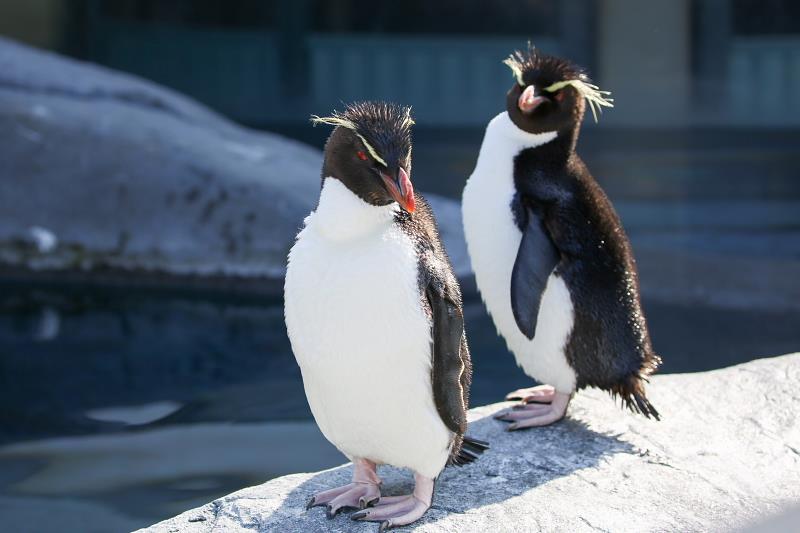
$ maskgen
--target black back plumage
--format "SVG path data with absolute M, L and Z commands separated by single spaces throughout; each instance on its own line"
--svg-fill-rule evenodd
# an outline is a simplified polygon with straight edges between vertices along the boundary
M 417 206 L 413 216 L 401 210 L 396 216 L 395 221 L 414 243 L 418 258 L 418 283 L 421 302 L 432 323 L 432 346 L 433 368 L 432 373 L 434 400 L 439 414 L 445 424 L 455 435 L 449 463 L 459 466 L 473 461 L 489 446 L 485 442 L 466 436 L 467 418 L 472 371 L 471 359 L 464 328 L 463 307 L 460 288 L 448 256 L 442 243 L 431 208 L 422 196 L 417 194 L 416 198 Z
M 661 361 L 653 350 L 641 304 L 638 277 L 631 247 L 617 214 L 607 197 L 573 149 L 574 139 L 559 136 L 549 143 L 521 151 L 514 160 L 514 179 L 517 192 L 511 207 L 518 225 L 522 222 L 519 215 L 524 205 L 533 206 L 541 215 L 548 233 L 561 256 L 556 270 L 569 288 L 574 310 L 574 327 L 565 349 L 566 358 L 577 374 L 577 387 L 595 386 L 609 391 L 633 411 L 657 418 L 659 414 L 646 398 L 643 384 Z
M 519 113 L 516 100 L 519 89 L 513 86 L 507 98 L 509 116 L 519 128 L 530 132 L 557 131 L 557 138 L 543 145 L 522 150 L 514 159 L 514 181 L 517 192 L 510 207 L 520 231 L 546 233 L 523 242 L 514 272 L 534 272 L 549 239 L 557 251 L 550 261 L 569 289 L 574 311 L 573 330 L 565 348 L 566 357 L 577 375 L 577 387 L 595 386 L 609 391 L 633 411 L 658 418 L 658 413 L 646 398 L 644 387 L 647 378 L 658 366 L 660 359 L 653 350 L 641 304 L 638 277 L 631 247 L 618 216 L 607 197 L 575 151 L 584 109 L 584 99 L 595 107 L 612 105 L 606 93 L 593 86 L 584 70 L 565 59 L 543 54 L 529 45 L 528 50 L 514 53 L 505 63 L 513 70 L 518 86 L 533 85 L 539 88 L 569 80 L 578 80 L 583 91 L 565 95 L 560 103 L 551 105 L 549 114 L 526 117 Z M 538 307 L 531 312 L 514 310 L 521 331 L 530 337 Z M 537 291 L 530 297 L 519 280 L 512 280 L 512 297 L 538 306 Z M 531 250 L 538 248 L 537 259 L 524 256 L 524 244 L 529 241 L 539 245 L 528 245 Z M 530 216 L 540 218 L 540 224 L 530 224 Z M 543 290 L 543 284 L 535 280 L 534 287 Z

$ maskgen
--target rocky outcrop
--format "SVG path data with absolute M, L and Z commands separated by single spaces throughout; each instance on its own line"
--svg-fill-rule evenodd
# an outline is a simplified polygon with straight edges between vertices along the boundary
M 93 279 L 124 277 L 127 283 L 137 278 L 166 276 L 179 277 L 272 279 L 279 285 L 284 271 L 286 254 L 302 221 L 316 203 L 319 187 L 320 151 L 278 136 L 239 127 L 185 97 L 145 81 L 96 66 L 73 61 L 0 39 L 0 271 L 61 277 L 91 273 Z M 445 214 L 458 211 L 453 203 L 436 198 L 433 205 Z M 456 255 L 463 244 L 456 238 Z M 460 232 L 460 218 L 452 231 Z
M 700 374 L 656 376 L 648 391 L 664 417 L 660 423 L 621 411 L 606 394 L 593 390 L 578 393 L 565 420 L 547 428 L 509 434 L 491 415 L 509 404 L 495 404 L 471 410 L 471 434 L 490 441 L 493 448 L 471 466 L 447 469 L 438 481 L 433 507 L 413 530 L 422 532 L 549 531 L 721 531 L 741 528 L 800 501 L 800 429 L 795 418 L 800 405 L 797 384 L 800 379 L 800 353 Z M 306 512 L 305 504 L 314 492 L 349 481 L 349 465 L 326 471 L 286 476 L 230 495 L 143 530 L 153 532 L 270 531 L 293 532 L 321 531 L 374 532 L 376 525 L 354 523 L 344 514 L 328 522 L 319 508 Z M 382 470 L 384 494 L 397 494 L 410 490 L 410 474 L 386 466 Z

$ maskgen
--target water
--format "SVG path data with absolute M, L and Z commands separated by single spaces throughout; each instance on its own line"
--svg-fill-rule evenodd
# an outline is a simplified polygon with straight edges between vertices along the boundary
M 313 423 L 285 331 L 281 301 L 233 295 L 223 297 L 182 293 L 20 286 L 3 287 L 0 308 L 0 504 L 6 524 L 39 523 L 39 531 L 121 531 L 144 526 L 243 487 L 291 472 L 316 470 L 345 462 L 343 457 L 323 439 Z M 800 313 L 724 310 L 644 301 L 656 346 L 665 358 L 663 372 L 684 372 L 717 368 L 798 348 Z M 468 284 L 466 315 L 475 368 L 472 401 L 475 405 L 497 401 L 505 392 L 530 383 L 514 363 Z

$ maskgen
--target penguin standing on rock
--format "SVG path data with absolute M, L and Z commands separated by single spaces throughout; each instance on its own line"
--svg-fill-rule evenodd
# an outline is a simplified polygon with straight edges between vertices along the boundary
M 563 417 L 575 390 L 588 386 L 598 387 L 620 397 L 625 406 L 648 417 L 660 417 L 645 395 L 644 384 L 660 362 L 652 347 L 640 300 L 638 279 L 632 249 L 613 206 L 574 150 L 587 103 L 596 119 L 601 106 L 611 107 L 608 93 L 591 84 L 581 69 L 562 59 L 545 55 L 530 47 L 526 52 L 517 52 L 504 62 L 511 68 L 516 82 L 507 94 L 506 109 L 488 124 L 476 166 L 464 189 L 462 210 L 466 239 L 479 290 L 497 328 L 524 372 L 545 385 L 510 392 L 506 399 L 522 399 L 522 404 L 498 414 L 497 418 L 511 423 L 509 430 L 550 424 Z
M 428 204 L 414 192 L 409 176 L 411 169 L 411 109 L 391 104 L 366 102 L 354 104 L 328 118 L 314 117 L 314 122 L 336 126 L 325 147 L 321 192 L 317 209 L 308 216 L 290 253 L 285 284 L 285 317 L 292 348 L 302 372 L 307 399 L 322 433 L 354 463 L 352 483 L 316 494 L 307 506 L 326 506 L 329 519 L 343 509 L 357 508 L 351 519 L 381 522 L 380 530 L 415 522 L 431 506 L 435 479 L 448 463 L 460 465 L 473 461 L 488 445 L 465 436 L 472 366 L 465 336 L 460 290 Z M 408 496 L 380 497 L 379 463 L 408 468 L 415 472 L 415 490 Z

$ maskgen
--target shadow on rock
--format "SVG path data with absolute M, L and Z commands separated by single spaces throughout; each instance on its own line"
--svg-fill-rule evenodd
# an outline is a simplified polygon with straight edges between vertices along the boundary
M 447 467 L 438 479 L 432 507 L 419 522 L 396 531 L 410 530 L 420 525 L 438 521 L 453 513 L 460 514 L 518 496 L 529 490 L 558 478 L 568 476 L 578 471 L 597 466 L 604 457 L 622 453 L 634 453 L 633 447 L 616 436 L 598 433 L 579 420 L 568 418 L 551 426 L 509 433 L 505 430 L 506 424 L 492 419 L 491 415 L 506 403 L 478 409 L 473 415 L 479 417 L 470 424 L 469 435 L 490 441 L 491 447 L 476 463 L 463 467 Z M 281 505 L 259 523 L 260 530 L 303 531 L 319 530 L 334 531 L 375 531 L 376 523 L 351 522 L 348 513 L 342 513 L 331 521 L 325 518 L 324 508 L 315 508 L 306 512 L 305 505 L 316 492 L 349 483 L 352 467 L 348 465 L 317 474 L 288 492 Z M 391 467 L 380 467 L 379 472 L 383 480 L 382 491 L 383 496 L 407 494 L 414 488 L 411 472 Z M 222 512 L 228 513 L 233 509 L 227 501 Z

